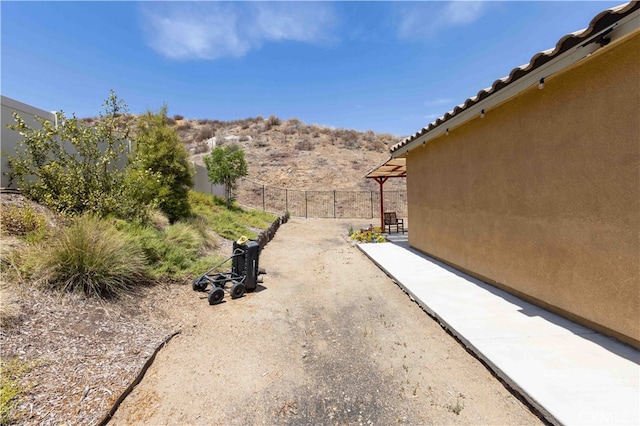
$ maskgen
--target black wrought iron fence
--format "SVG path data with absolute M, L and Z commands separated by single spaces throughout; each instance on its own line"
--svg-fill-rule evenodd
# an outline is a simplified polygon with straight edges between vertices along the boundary
M 380 218 L 380 193 L 376 191 L 350 191 L 334 190 L 314 191 L 296 190 L 267 186 L 248 179 L 241 179 L 238 183 L 236 198 L 239 204 L 280 214 L 287 212 L 294 217 L 317 218 Z M 395 211 L 399 217 L 407 217 L 407 191 L 384 191 L 384 211 Z

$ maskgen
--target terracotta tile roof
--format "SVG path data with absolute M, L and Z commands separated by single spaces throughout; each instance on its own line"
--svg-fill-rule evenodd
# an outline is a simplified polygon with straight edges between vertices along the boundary
M 438 127 L 444 124 L 464 111 L 479 103 L 533 72 L 557 57 L 577 46 L 585 46 L 591 43 L 600 43 L 612 31 L 612 26 L 625 17 L 640 9 L 640 2 L 634 1 L 603 11 L 594 17 L 587 28 L 564 36 L 559 40 L 554 48 L 535 54 L 528 64 L 513 69 L 508 76 L 495 81 L 491 87 L 480 91 L 475 97 L 467 99 L 464 103 L 459 105 L 413 135 L 390 148 L 391 154 L 404 147 Z M 605 45 L 608 40 L 604 40 Z

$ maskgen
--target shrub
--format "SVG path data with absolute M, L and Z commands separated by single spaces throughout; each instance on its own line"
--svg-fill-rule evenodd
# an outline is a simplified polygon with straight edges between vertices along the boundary
M 14 235 L 25 236 L 29 233 L 42 233 L 46 232 L 46 221 L 33 207 L 27 204 L 22 206 L 12 205 L 6 206 L 2 205 L 0 209 L 1 213 L 1 220 L 0 224 L 3 231 L 10 235 Z
M 35 274 L 37 282 L 48 288 L 64 291 L 82 293 L 89 296 L 106 297 L 117 297 L 137 284 L 146 280 L 144 257 L 138 246 L 134 244 L 111 224 L 92 215 L 85 215 L 76 219 L 73 224 L 49 240 L 47 245 L 42 247 L 35 260 Z
M 365 132 L 363 136 L 362 136 L 365 141 L 369 142 L 373 142 L 375 138 L 375 133 L 371 130 L 369 130 Z
M 158 114 L 153 114 L 149 111 L 139 119 L 138 127 L 137 148 L 135 156 L 135 163 L 132 167 L 140 176 L 140 186 L 147 189 L 144 193 L 139 195 L 148 204 L 152 203 L 165 213 L 172 222 L 190 215 L 190 209 L 188 201 L 188 192 L 193 183 L 193 172 L 192 167 L 188 160 L 189 154 L 183 144 L 179 141 L 175 130 L 166 124 L 166 113 L 167 109 L 165 105 Z
M 200 142 L 208 139 L 214 136 L 214 130 L 209 126 L 205 126 L 200 129 L 194 139 L 196 143 L 197 142 Z
M 274 126 L 278 126 L 281 124 L 281 120 L 276 116 L 275 115 L 271 115 L 264 123 L 264 131 L 266 131 L 271 130 Z
M 188 121 L 184 121 L 179 124 L 178 123 L 177 130 L 180 131 L 186 131 L 190 129 L 191 129 L 191 123 Z
M 256 141 L 256 146 L 262 148 L 269 146 L 269 142 L 266 140 L 261 138 Z
M 313 143 L 308 140 L 301 140 L 296 143 L 295 147 L 297 150 L 306 151 L 310 151 L 314 150 L 314 146 Z
M 179 114 L 175 114 L 173 117 L 173 119 L 177 121 L 178 120 L 184 120 L 184 116 L 183 116 Z
M 210 149 L 209 145 L 205 142 L 200 142 L 195 145 L 192 149 L 193 154 L 195 154 L 206 153 L 210 151 Z
M 104 112 L 92 128 L 84 124 L 74 116 L 68 119 L 62 111 L 58 113 L 59 125 L 55 126 L 47 120 L 39 119 L 39 127 L 29 127 L 19 114 L 14 113 L 15 124 L 8 127 L 20 133 L 22 138 L 14 156 L 8 156 L 10 182 L 16 182 L 26 196 L 59 212 L 72 216 L 92 212 L 103 216 L 112 213 L 117 213 L 122 200 L 121 188 L 126 174 L 113 166 L 126 162 L 129 132 L 125 116 L 126 106 L 111 90 L 110 97 L 104 102 Z
M 359 242 L 372 243 L 381 243 L 386 242 L 385 236 L 381 234 L 381 229 L 378 227 L 372 227 L 374 228 L 361 229 L 351 233 L 350 238 Z
M 366 146 L 368 150 L 372 151 L 385 152 L 387 149 L 387 145 L 386 147 L 385 143 L 380 140 L 374 140 L 376 141 L 367 144 Z

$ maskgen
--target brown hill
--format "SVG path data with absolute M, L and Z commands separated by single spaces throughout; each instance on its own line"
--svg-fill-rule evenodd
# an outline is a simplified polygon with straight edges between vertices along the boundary
M 378 190 L 377 182 L 363 178 L 368 171 L 389 158 L 389 148 L 402 139 L 393 135 L 342 129 L 336 129 L 315 125 L 308 125 L 295 118 L 282 120 L 274 116 L 265 119 L 260 117 L 231 121 L 185 119 L 177 114 L 170 121 L 175 125 L 180 137 L 192 153 L 192 161 L 204 166 L 202 158 L 209 153 L 212 147 L 236 144 L 244 150 L 249 169 L 248 178 L 265 185 L 291 189 L 310 190 Z M 393 179 L 385 184 L 385 190 L 404 190 L 406 185 L 405 179 Z

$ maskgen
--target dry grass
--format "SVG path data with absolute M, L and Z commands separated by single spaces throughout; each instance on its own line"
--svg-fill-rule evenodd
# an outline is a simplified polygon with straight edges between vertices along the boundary
M 0 280 L 0 327 L 4 330 L 12 327 L 17 324 L 22 313 L 21 306 L 19 302 L 18 292 L 15 287 L 9 286 Z
M 135 377 L 149 356 L 166 337 L 176 330 L 176 324 L 168 322 L 167 317 L 157 298 L 164 300 L 175 300 L 175 289 L 168 286 L 155 286 L 152 292 L 147 288 L 141 288 L 120 298 L 116 304 L 75 294 L 55 294 L 37 287 L 33 281 L 25 280 L 19 266 L 29 250 L 25 239 L 11 234 L 10 228 L 5 228 L 0 236 L 0 258 L 2 269 L 0 280 L 0 357 L 3 365 L 29 366 L 28 369 L 12 368 L 16 378 L 2 375 L 2 384 L 12 391 L 9 401 L 2 400 L 0 424 L 11 421 L 17 424 L 62 424 L 75 425 L 96 424 Z M 46 219 L 47 226 L 55 227 L 59 220 L 45 208 L 24 198 L 21 194 L 3 194 L 1 199 L 3 208 L 23 208 L 36 211 Z M 163 217 L 156 217 L 159 226 L 163 226 Z M 22 231 L 19 226 L 12 231 Z

